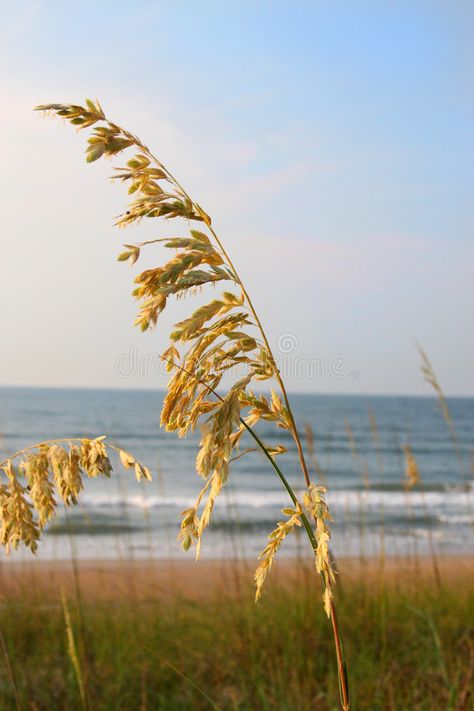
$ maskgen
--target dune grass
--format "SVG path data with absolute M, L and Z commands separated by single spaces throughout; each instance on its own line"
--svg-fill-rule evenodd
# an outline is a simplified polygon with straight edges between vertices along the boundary
M 123 569 L 130 589 L 109 599 L 84 593 L 74 560 L 74 589 L 44 592 L 28 585 L 14 594 L 0 585 L 0 709 L 47 711 L 74 709 L 128 711 L 205 709 L 274 710 L 336 709 L 339 691 L 343 709 L 449 709 L 459 711 L 474 709 L 474 612 L 473 575 L 463 578 L 439 572 L 435 548 L 432 552 L 437 584 L 413 568 L 403 579 L 383 576 L 383 558 L 377 575 L 361 568 L 357 576 L 344 578 L 337 594 L 339 610 L 336 618 L 333 596 L 333 564 L 328 548 L 330 516 L 324 499 L 325 487 L 312 485 L 295 421 L 278 366 L 250 298 L 207 215 L 174 178 L 136 137 L 107 120 L 99 105 L 89 101 L 86 107 L 55 105 L 41 106 L 83 128 L 97 124 L 88 140 L 87 161 L 114 156 L 128 147 L 137 152 L 114 177 L 130 184 L 129 193 L 136 195 L 116 224 L 122 227 L 147 217 L 183 218 L 199 222 L 206 233 L 192 229 L 189 236 L 129 244 L 118 260 L 136 263 L 143 247 L 163 241 L 166 248 L 180 250 L 166 265 L 138 274 L 134 294 L 141 304 L 137 323 L 144 331 L 156 322 L 171 295 L 183 295 L 219 281 L 231 282 L 238 293 L 225 292 L 177 324 L 162 358 L 172 373 L 162 416 L 162 425 L 183 435 L 206 419 L 197 462 L 198 472 L 206 481 L 193 507 L 183 512 L 180 538 L 186 550 L 200 542 L 242 436 L 249 433 L 280 478 L 295 508 L 282 509 L 288 521 L 279 522 L 260 558 L 255 578 L 258 595 L 282 540 L 295 526 L 304 525 L 323 581 L 325 611 L 332 624 L 335 646 L 329 641 L 320 604 L 321 592 L 307 568 L 280 579 L 257 607 L 245 578 L 235 569 L 232 584 L 213 586 L 202 577 L 206 595 L 188 596 L 185 590 L 168 595 L 150 585 L 144 596 L 132 570 Z M 71 471 L 75 476 L 75 489 L 61 497 L 68 503 L 80 489 L 80 462 L 90 477 L 110 472 L 103 437 L 66 448 L 39 443 L 0 462 L 10 484 L 4 492 L 2 543 L 15 547 L 20 540 L 34 549 L 42 527 L 54 514 L 50 473 L 59 467 L 59 482 L 69 482 Z M 274 422 L 293 437 L 306 489 L 303 507 L 274 460 L 286 447 L 267 447 L 251 427 L 261 419 Z M 425 377 L 436 391 L 457 452 L 457 440 L 446 402 L 426 355 L 420 349 Z M 248 371 L 223 397 L 216 390 L 225 372 L 245 363 Z M 249 390 L 252 382 L 271 379 L 280 389 L 268 399 Z M 351 660 L 351 698 L 350 702 L 337 618 L 346 631 L 345 653 Z M 350 425 L 347 433 L 366 488 L 370 488 L 368 468 L 358 454 Z M 149 478 L 145 468 L 121 450 L 122 463 L 140 478 Z M 28 489 L 18 482 L 14 458 L 27 455 L 19 470 L 26 473 Z M 361 502 L 361 541 L 364 535 L 364 510 Z M 33 507 L 40 514 L 39 525 L 33 520 Z M 376 420 L 370 423 L 377 444 Z M 415 460 L 411 454 L 409 471 L 414 472 Z M 190 349 L 180 355 L 175 344 Z M 313 446 L 312 461 L 320 477 Z
M 161 357 L 170 376 L 160 418 L 161 427 L 184 437 L 199 426 L 202 434 L 196 459 L 196 471 L 204 482 L 193 506 L 182 511 L 179 539 L 185 551 L 194 548 L 199 559 L 202 536 L 211 521 L 217 499 L 228 482 L 232 462 L 257 449 L 261 451 L 288 494 L 291 504 L 282 509 L 285 519 L 278 521 L 259 556 L 259 563 L 254 575 L 257 600 L 280 547 L 288 533 L 301 526 L 305 532 L 314 555 L 315 568 L 322 581 L 324 610 L 331 625 L 336 655 L 341 709 L 349 711 L 350 699 L 346 664 L 333 591 L 336 579 L 329 547 L 331 517 L 325 498 L 326 488 L 311 481 L 300 434 L 277 359 L 249 293 L 210 217 L 162 162 L 138 137 L 109 119 L 98 101 L 86 100 L 85 104 L 46 104 L 35 107 L 41 113 L 62 118 L 78 130 L 91 129 L 87 138 L 86 161 L 91 163 L 101 158 L 121 159 L 127 154 L 126 165 L 114 166 L 113 179 L 127 185 L 131 199 L 115 223 L 116 227 L 136 226 L 145 218 L 176 220 L 187 236 L 164 237 L 125 245 L 117 260 L 133 265 L 141 259 L 142 252 L 159 245 L 173 251 L 174 256 L 164 264 L 144 271 L 135 277 L 133 295 L 140 305 L 135 324 L 145 331 L 155 326 L 172 298 L 192 297 L 203 291 L 213 291 L 213 299 L 176 324 L 169 336 L 169 345 Z M 13 542 L 32 539 L 36 531 L 27 499 L 17 479 L 12 461 L 8 460 L 3 468 L 10 481 L 6 510 L 11 513 L 6 530 L 13 529 Z M 271 448 L 253 428 L 261 421 L 272 422 L 278 430 L 285 430 L 293 440 L 305 488 L 301 501 L 275 459 L 289 450 L 281 443 Z M 41 467 L 35 462 L 36 483 L 42 503 L 45 496 L 50 509 L 52 485 L 48 478 L 56 468 L 45 452 Z M 272 385 L 270 398 L 253 391 L 264 382 Z M 216 299 L 215 286 L 227 288 Z M 252 446 L 244 447 L 248 435 Z M 127 467 L 129 454 L 124 453 Z
M 288 585 L 285 575 L 278 577 L 259 605 L 255 605 L 247 576 L 236 572 L 233 583 L 210 584 L 203 575 L 200 595 L 133 590 L 125 597 L 123 591 L 110 600 L 92 596 L 76 597 L 71 589 L 67 594 L 70 623 L 66 624 L 60 591 L 44 593 L 31 588 L 22 595 L 7 594 L 1 603 L 0 626 L 5 644 L 0 672 L 0 709 L 57 710 L 84 709 L 76 666 L 70 654 L 71 633 L 75 640 L 86 697 L 85 708 L 118 711 L 220 709 L 294 711 L 336 709 L 338 683 L 331 642 L 326 633 L 319 595 L 310 572 L 301 570 L 297 585 Z M 431 574 L 412 576 L 381 577 L 373 568 L 342 580 L 338 599 L 341 621 L 346 629 L 346 652 L 351 658 L 352 709 L 388 709 L 465 710 L 474 708 L 469 692 L 474 680 L 474 576 L 451 576 L 445 566 L 442 590 L 434 585 Z

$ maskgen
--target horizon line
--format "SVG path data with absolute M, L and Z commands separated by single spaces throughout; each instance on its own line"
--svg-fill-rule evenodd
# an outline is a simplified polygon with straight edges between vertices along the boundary
M 32 385 L 0 384 L 0 389 L 18 389 L 49 390 L 95 391 L 118 392 L 131 392 L 166 393 L 166 388 L 160 387 L 155 388 L 151 387 L 127 387 L 105 386 L 86 386 L 64 385 Z M 397 393 L 377 392 L 372 393 L 368 392 L 360 392 L 356 393 L 344 392 L 308 392 L 289 390 L 287 395 L 309 397 L 313 396 L 328 397 L 396 397 L 425 398 L 437 400 L 438 396 L 434 393 L 413 393 L 401 392 Z M 474 399 L 474 393 L 470 394 L 460 394 L 444 393 L 445 398 Z M 270 391 L 270 389 L 263 389 L 258 391 L 265 393 Z

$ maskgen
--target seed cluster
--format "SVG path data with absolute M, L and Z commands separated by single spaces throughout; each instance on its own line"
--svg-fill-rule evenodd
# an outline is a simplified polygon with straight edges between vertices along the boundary
M 136 276 L 133 294 L 140 306 L 135 323 L 144 331 L 155 326 L 170 297 L 182 298 L 200 292 L 203 287 L 217 287 L 221 281 L 226 284 L 225 290 L 176 325 L 171 332 L 169 346 L 161 356 L 170 375 L 161 416 L 161 425 L 167 430 L 177 432 L 181 438 L 199 426 L 202 433 L 195 468 L 204 482 L 194 506 L 183 511 L 179 539 L 186 550 L 195 545 L 198 556 L 203 532 L 209 524 L 217 497 L 228 480 L 230 463 L 253 449 L 238 450 L 242 435 L 261 420 L 273 421 L 277 427 L 287 430 L 294 439 L 307 485 L 309 478 L 299 436 L 280 374 L 263 329 L 245 288 L 206 213 L 187 193 L 161 161 L 135 136 L 108 119 L 98 102 L 86 100 L 86 106 L 55 104 L 39 106 L 38 110 L 61 117 L 80 129 L 92 127 L 86 151 L 86 161 L 92 162 L 102 157 L 113 157 L 128 148 L 134 153 L 123 166 L 115 168 L 114 178 L 128 185 L 131 201 L 116 223 L 118 227 L 128 226 L 147 218 L 183 218 L 189 223 L 198 222 L 200 229 L 190 228 L 188 234 L 126 245 L 118 260 L 133 265 L 138 262 L 145 247 L 160 244 L 175 253 L 163 266 L 147 269 Z M 301 521 L 299 503 L 285 523 L 279 524 L 262 556 L 256 576 L 258 594 L 278 548 L 289 531 Z M 278 383 L 282 395 L 273 390 L 270 399 L 251 391 L 252 382 L 269 380 Z M 325 560 L 327 528 L 316 527 L 316 534 L 322 536 L 319 558 Z M 218 395 L 217 388 L 231 376 L 233 384 L 224 396 Z M 264 450 L 272 458 L 287 451 L 282 444 Z M 319 563 L 324 576 L 327 571 L 324 563 Z
M 290 507 L 282 509 L 282 513 L 288 517 L 286 520 L 278 522 L 276 527 L 268 536 L 268 542 L 266 546 L 259 556 L 260 562 L 254 575 L 254 579 L 256 584 L 256 602 L 260 598 L 263 585 L 265 581 L 266 577 L 272 566 L 277 552 L 287 535 L 293 530 L 295 526 L 301 526 L 301 508 L 298 504 L 294 509 Z
M 6 476 L 6 483 L 0 484 L 0 542 L 8 552 L 22 543 L 34 552 L 37 550 L 38 542 L 45 525 L 55 516 L 58 498 L 67 506 L 76 504 L 83 485 L 83 477 L 95 478 L 99 476 L 110 477 L 113 468 L 107 450 L 112 449 L 116 451 L 125 467 L 134 469 L 137 479 L 151 480 L 151 474 L 148 468 L 138 462 L 129 454 L 117 447 L 107 444 L 104 436 L 94 439 L 70 440 L 66 444 L 58 440 L 36 444 L 16 454 L 0 463 L 0 469 Z
M 327 525 L 327 521 L 332 520 L 325 498 L 326 492 L 326 487 L 311 484 L 307 491 L 303 494 L 303 501 L 306 509 L 315 523 L 315 536 L 317 545 L 315 562 L 316 570 L 321 574 L 324 584 L 324 591 L 323 598 L 324 606 L 327 616 L 330 617 L 331 611 L 332 587 L 335 582 L 335 576 L 330 557 L 329 550 L 330 531 Z

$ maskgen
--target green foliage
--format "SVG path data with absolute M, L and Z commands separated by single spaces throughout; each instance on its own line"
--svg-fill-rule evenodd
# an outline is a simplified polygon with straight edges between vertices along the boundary
M 81 608 L 85 648 L 84 667 L 91 708 L 107 711 L 205 711 L 213 708 L 203 692 L 223 711 L 333 711 L 338 682 L 333 665 L 333 650 L 324 630 L 322 610 L 314 586 L 308 582 L 291 589 L 278 583 L 269 588 L 264 605 L 254 606 L 252 592 L 244 586 L 239 596 L 230 584 L 198 602 L 175 595 L 164 599 L 150 586 L 146 598 L 84 603 Z M 439 593 L 429 582 L 402 586 L 390 585 L 379 587 L 343 580 L 344 595 L 339 601 L 339 618 L 346 631 L 346 651 L 351 660 L 352 711 L 442 711 L 474 708 L 468 697 L 470 666 L 474 657 L 474 594 L 471 577 L 460 588 L 447 583 Z M 25 596 L 3 600 L 0 621 L 24 709 L 39 711 L 74 711 L 81 707 L 80 693 L 68 651 L 68 641 L 59 594 L 53 601 Z M 14 708 L 14 702 L 5 667 L 0 666 L 0 709 Z M 81 629 L 76 608 L 71 607 L 71 624 L 78 638 Z M 465 706 L 459 705 L 464 696 L 468 699 Z

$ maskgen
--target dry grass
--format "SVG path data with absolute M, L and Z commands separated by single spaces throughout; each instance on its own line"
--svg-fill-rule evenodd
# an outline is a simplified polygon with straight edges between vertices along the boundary
M 44 528 L 56 514 L 57 496 L 67 507 L 76 504 L 83 487 L 83 477 L 95 478 L 99 476 L 110 477 L 113 468 L 108 453 L 109 449 L 117 452 L 124 467 L 133 469 L 138 480 L 151 480 L 151 474 L 148 468 L 135 460 L 133 456 L 121 449 L 106 442 L 104 436 L 92 440 L 86 439 L 51 440 L 32 445 L 11 455 L 0 463 L 0 469 L 6 476 L 7 484 L 0 484 L 0 542 L 9 554 L 11 548 L 16 549 L 21 542 L 34 553 L 37 549 L 38 541 Z
M 229 282 L 237 292 L 225 291 L 176 324 L 170 335 L 170 344 L 162 356 L 171 374 L 161 416 L 161 424 L 167 431 L 177 431 L 181 437 L 200 425 L 203 433 L 196 461 L 197 472 L 205 482 L 194 507 L 183 512 L 181 541 L 186 550 L 196 543 L 198 553 L 201 537 L 210 520 L 216 500 L 229 476 L 229 468 L 232 458 L 244 456 L 248 448 L 238 452 L 240 441 L 261 419 L 274 422 L 276 426 L 289 432 L 295 442 L 303 475 L 307 486 L 311 483 L 298 431 L 283 381 L 265 332 L 246 288 L 207 213 L 189 195 L 168 169 L 137 137 L 107 118 L 98 102 L 87 100 L 86 106 L 55 104 L 39 106 L 39 110 L 61 117 L 80 129 L 91 128 L 86 155 L 88 163 L 103 157 L 113 158 L 128 148 L 135 153 L 124 166 L 116 167 L 114 178 L 128 185 L 128 191 L 133 197 L 126 210 L 116 221 L 117 227 L 126 227 L 147 218 L 184 218 L 187 222 L 196 223 L 205 231 L 190 229 L 188 236 L 153 240 L 127 246 L 117 259 L 135 264 L 139 260 L 144 249 L 161 245 L 176 252 L 163 266 L 145 270 L 136 276 L 134 296 L 141 303 L 136 323 L 143 331 L 155 325 L 171 297 L 191 296 L 207 287 Z M 281 391 L 272 390 L 271 399 L 255 396 L 250 387 L 253 382 L 272 381 Z M 282 444 L 271 448 L 255 437 L 255 443 L 273 458 L 287 451 Z M 225 395 L 217 395 L 217 389 L 225 376 L 231 376 L 234 382 Z
M 40 711 L 74 711 L 82 705 L 71 657 L 58 586 L 63 585 L 68 597 L 71 629 L 76 640 L 80 639 L 80 622 L 84 627 L 86 682 L 91 708 L 118 711 L 184 711 L 213 709 L 248 711 L 331 711 L 334 707 L 338 680 L 333 668 L 333 651 L 323 629 L 323 617 L 310 561 L 303 566 L 281 558 L 275 566 L 273 585 L 268 587 L 259 606 L 254 605 L 248 562 L 155 563 L 81 563 L 77 568 L 82 600 L 80 617 L 75 603 L 75 581 L 69 565 L 4 566 L 0 619 L 22 708 Z M 472 559 L 439 559 L 444 590 L 436 589 L 430 560 L 386 559 L 382 575 L 379 561 L 342 560 L 338 610 L 346 632 L 345 642 L 351 662 L 352 709 L 371 711 L 460 711 L 474 708 L 471 693 L 474 640 L 474 567 Z M 15 708 L 14 693 L 5 664 L 0 667 L 0 708 Z
M 149 565 L 140 588 L 138 568 L 130 585 L 130 570 L 122 565 L 130 594 L 101 600 L 111 573 L 101 569 L 101 596 L 84 590 L 81 566 L 73 565 L 73 607 L 64 593 L 59 605 L 56 586 L 50 578 L 52 597 L 37 586 L 32 599 L 16 576 L 17 595 L 5 585 L 0 637 L 5 665 L 4 684 L 0 686 L 0 699 L 5 708 L 30 709 L 195 709 L 333 709 L 338 686 L 343 710 L 349 709 L 348 685 L 334 603 L 334 576 L 329 550 L 329 516 L 324 487 L 312 484 L 288 395 L 266 335 L 248 293 L 209 217 L 174 177 L 138 138 L 108 119 L 97 102 L 86 101 L 86 106 L 52 104 L 38 108 L 61 116 L 79 128 L 92 128 L 86 153 L 89 163 L 131 149 L 134 155 L 114 173 L 134 197 L 116 224 L 123 228 L 147 217 L 180 218 L 199 225 L 185 236 L 126 245 L 118 260 L 135 265 L 145 249 L 159 244 L 175 252 L 166 263 L 136 275 L 134 295 L 140 305 L 136 323 L 144 331 L 155 325 L 171 297 L 191 296 L 205 287 L 233 285 L 175 325 L 163 358 L 171 375 L 160 424 L 182 436 L 199 426 L 203 430 L 195 468 L 204 482 L 194 505 L 182 513 L 180 539 L 185 550 L 195 546 L 197 555 L 219 494 L 227 481 L 232 461 L 259 447 L 288 493 L 292 504 L 270 536 L 254 577 L 259 599 L 264 581 L 287 534 L 300 525 L 307 532 L 324 589 L 324 609 L 332 623 L 338 671 L 334 672 L 327 640 L 319 634 L 320 609 L 315 604 L 314 582 L 306 567 L 281 566 L 282 574 L 260 608 L 251 607 L 241 568 L 231 571 L 239 586 L 219 585 L 197 599 L 175 588 L 176 570 L 164 585 L 174 592 L 165 601 L 155 586 Z M 352 680 L 355 691 L 350 709 L 449 709 L 463 711 L 473 707 L 472 573 L 464 577 L 462 590 L 431 548 L 438 594 L 433 597 L 431 582 L 424 582 L 418 560 L 414 587 L 390 579 L 387 559 L 372 573 L 345 574 L 339 599 L 341 616 L 349 632 L 347 646 L 353 661 Z M 1 541 L 8 549 L 22 542 L 34 550 L 42 529 L 55 514 L 55 494 L 67 504 L 76 503 L 84 476 L 110 475 L 111 465 L 103 438 L 63 444 L 59 441 L 41 443 L 13 455 L 0 464 L 8 480 L 0 489 Z M 253 429 L 263 419 L 288 432 L 294 440 L 306 489 L 300 502 L 275 459 L 287 451 L 281 443 L 270 449 Z M 420 349 L 424 376 L 435 390 L 460 460 L 457 439 L 447 402 L 426 354 Z M 419 483 L 419 472 L 410 446 L 404 445 L 407 491 Z M 354 461 L 368 490 L 370 483 L 367 463 L 360 457 L 350 424 L 346 427 Z M 121 464 L 136 471 L 137 478 L 151 478 L 148 469 L 120 449 Z M 270 398 L 253 393 L 252 386 L 263 380 L 274 385 Z M 308 452 L 321 478 L 312 436 L 308 431 Z M 377 450 L 380 443 L 375 417 L 369 417 Z M 227 376 L 235 376 L 224 395 L 217 392 Z M 249 435 L 254 447 L 241 447 Z M 26 575 L 42 576 L 34 567 Z
M 293 505 L 287 522 L 280 523 L 270 535 L 255 575 L 258 600 L 263 583 L 277 551 L 289 531 L 296 525 L 303 526 L 315 555 L 315 565 L 324 585 L 324 608 L 332 624 L 343 710 L 349 709 L 349 694 L 332 589 L 336 579 L 332 572 L 328 543 L 330 533 L 326 523 L 330 518 L 324 498 L 325 490 L 311 482 L 299 433 L 283 380 L 265 331 L 247 290 L 209 216 L 187 192 L 165 165 L 134 135 L 109 119 L 98 102 L 86 100 L 86 105 L 50 104 L 37 107 L 40 111 L 61 117 L 80 129 L 90 129 L 85 159 L 91 163 L 102 157 L 114 158 L 129 148 L 133 153 L 124 166 L 115 167 L 114 178 L 126 184 L 132 199 L 116 223 L 119 228 L 133 225 L 145 218 L 183 219 L 201 229 L 191 228 L 187 235 L 126 245 L 118 259 L 133 265 L 140 259 L 143 250 L 160 244 L 175 251 L 174 256 L 163 265 L 143 271 L 135 277 L 136 287 L 133 294 L 141 306 L 135 323 L 144 331 L 155 325 L 171 297 L 191 296 L 207 287 L 230 283 L 234 291 L 224 291 L 176 325 L 170 335 L 170 344 L 162 356 L 171 374 L 161 414 L 161 424 L 167 431 L 176 431 L 182 437 L 197 427 L 201 428 L 202 436 L 196 462 L 197 473 L 205 481 L 194 505 L 182 512 L 180 539 L 186 551 L 195 545 L 198 558 L 203 533 L 209 524 L 217 498 L 227 482 L 232 461 L 245 455 L 250 448 L 238 450 L 243 436 L 249 435 L 264 454 L 288 493 Z M 307 492 L 302 504 L 274 459 L 287 451 L 281 443 L 270 449 L 253 429 L 260 420 L 270 421 L 290 434 L 295 444 Z M 276 388 L 271 390 L 271 398 L 257 397 L 249 387 L 262 381 L 270 381 Z M 222 396 L 217 390 L 224 377 L 231 376 L 232 386 Z

